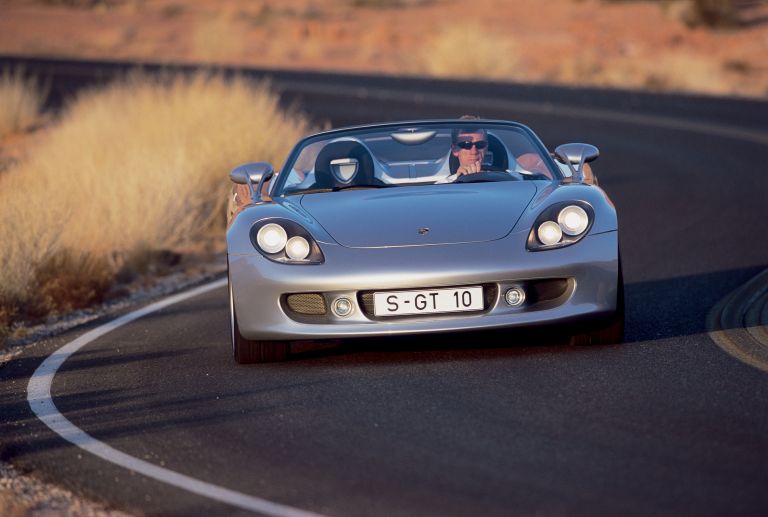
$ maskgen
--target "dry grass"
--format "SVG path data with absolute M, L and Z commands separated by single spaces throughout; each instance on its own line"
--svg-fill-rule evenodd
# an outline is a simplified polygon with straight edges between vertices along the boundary
M 731 84 L 724 75 L 722 65 L 716 61 L 704 56 L 693 55 L 685 52 L 675 52 L 661 55 L 651 64 L 647 72 L 645 83 L 637 86 L 666 91 L 696 91 L 713 94 L 726 95 L 731 89 Z
M 440 77 L 458 77 L 494 79 L 521 80 L 523 74 L 519 50 L 515 42 L 506 35 L 496 34 L 481 26 L 469 24 L 453 24 L 443 28 L 440 32 L 417 51 L 413 53 L 407 65 L 412 71 Z
M 707 57 L 680 51 L 661 54 L 654 60 L 628 58 L 610 61 L 601 58 L 598 53 L 585 51 L 577 59 L 562 62 L 557 72 L 551 79 L 566 84 L 583 84 L 664 91 L 698 91 L 713 94 L 727 94 L 731 87 L 729 77 L 725 76 L 723 66 L 718 62 Z
M 689 27 L 701 27 L 709 29 L 723 29 L 734 28 L 740 25 L 739 9 L 734 0 L 657 0 L 664 11 Z
M 221 62 L 233 60 L 244 53 L 246 37 L 246 28 L 237 20 L 235 15 L 222 11 L 202 20 L 194 27 L 192 34 L 192 46 L 194 54 L 206 62 Z
M 46 94 L 34 79 L 25 78 L 23 69 L 4 69 L 0 75 L 0 139 L 12 133 L 21 132 L 30 126 L 38 119 Z
M 242 79 L 226 80 L 218 76 L 198 74 L 192 77 L 150 78 L 136 74 L 102 89 L 83 94 L 70 106 L 60 122 L 32 152 L 28 161 L 0 176 L 0 240 L 3 244 L 0 271 L 0 314 L 38 315 L 48 311 L 65 310 L 98 300 L 118 272 L 127 264 L 141 262 L 140 256 L 154 250 L 201 247 L 222 239 L 229 188 L 227 173 L 234 164 L 250 161 L 269 161 L 278 166 L 293 143 L 312 129 L 304 117 L 279 109 L 278 99 L 265 84 L 254 85 Z

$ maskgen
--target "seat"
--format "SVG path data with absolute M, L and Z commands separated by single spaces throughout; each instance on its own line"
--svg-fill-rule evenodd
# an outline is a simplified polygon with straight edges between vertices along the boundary
M 373 158 L 367 148 L 359 142 L 354 140 L 341 140 L 328 143 L 319 153 L 315 162 L 315 183 L 312 188 L 332 188 L 353 185 L 383 184 L 374 175 L 375 170 Z M 334 174 L 331 163 L 332 161 L 347 158 L 353 158 L 357 160 L 357 171 L 349 182 L 344 182 Z

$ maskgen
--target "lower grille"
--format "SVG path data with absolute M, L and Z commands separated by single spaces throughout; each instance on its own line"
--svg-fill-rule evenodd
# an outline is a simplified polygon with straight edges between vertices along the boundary
M 302 293 L 300 294 L 291 294 L 286 296 L 286 304 L 290 310 L 298 314 L 307 315 L 324 315 L 327 313 L 327 309 L 324 298 L 321 294 L 313 293 Z
M 527 294 L 527 303 L 532 305 L 538 303 L 557 299 L 567 291 L 568 287 L 568 279 L 545 279 L 543 280 L 536 280 L 524 282 L 524 286 Z

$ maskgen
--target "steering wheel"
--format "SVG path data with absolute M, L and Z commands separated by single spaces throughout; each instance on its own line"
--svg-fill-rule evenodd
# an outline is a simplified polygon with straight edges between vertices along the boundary
M 492 182 L 499 181 L 515 181 L 517 178 L 508 173 L 497 168 L 488 167 L 484 167 L 480 172 L 476 173 L 462 175 L 457 177 L 454 183 Z

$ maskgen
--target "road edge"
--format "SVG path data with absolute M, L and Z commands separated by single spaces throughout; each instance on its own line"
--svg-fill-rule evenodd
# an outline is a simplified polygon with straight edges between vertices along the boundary
M 27 384 L 27 401 L 32 412 L 57 435 L 79 448 L 115 465 L 192 493 L 236 507 L 276 517 L 322 517 L 322 515 L 232 490 L 185 475 L 126 454 L 94 438 L 68 420 L 56 407 L 51 392 L 53 380 L 58 370 L 68 358 L 93 341 L 114 330 L 131 322 L 175 304 L 227 285 L 227 278 L 209 282 L 192 289 L 165 298 L 100 325 L 55 350 L 38 366 Z

